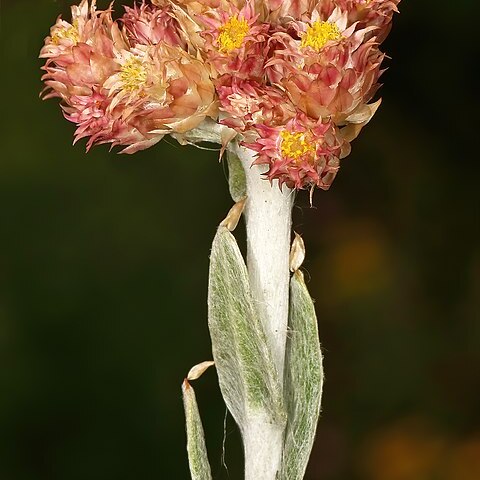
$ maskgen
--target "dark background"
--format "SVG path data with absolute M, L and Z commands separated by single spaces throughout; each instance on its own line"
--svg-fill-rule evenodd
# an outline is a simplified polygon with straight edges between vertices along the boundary
M 74 127 L 63 119 L 55 101 L 42 103 L 38 52 L 58 13 L 68 14 L 69 1 L 35 0 L 2 1 L 2 131 L 0 171 L 0 338 L 1 364 L 0 425 L 0 478 L 7 480 L 121 480 L 188 479 L 180 384 L 189 367 L 211 357 L 206 320 L 206 293 L 209 250 L 216 226 L 232 204 L 227 191 L 224 165 L 217 163 L 217 153 L 178 147 L 173 140 L 132 156 L 118 156 L 99 146 L 85 156 L 83 145 L 71 146 Z M 303 234 L 307 249 L 306 269 L 309 289 L 316 302 L 327 376 L 321 421 L 306 480 L 477 480 L 480 476 L 480 325 L 475 295 L 480 283 L 479 257 L 475 238 L 478 231 L 476 148 L 478 136 L 468 115 L 478 104 L 478 95 L 473 96 L 475 54 L 474 1 L 411 0 L 403 1 L 392 32 L 384 47 L 392 59 L 383 80 L 383 106 L 358 140 L 329 192 L 316 191 L 313 208 L 309 208 L 307 193 L 299 194 L 294 221 L 295 230 Z M 242 479 L 242 458 L 238 435 L 230 417 L 226 425 L 226 470 L 221 466 L 224 408 L 213 369 L 194 383 L 206 431 L 214 479 Z

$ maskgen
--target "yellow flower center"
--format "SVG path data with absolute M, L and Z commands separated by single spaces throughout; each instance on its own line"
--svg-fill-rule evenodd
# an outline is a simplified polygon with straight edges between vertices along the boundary
M 77 25 L 75 23 L 68 27 L 61 27 L 56 30 L 52 35 L 52 42 L 58 45 L 61 39 L 67 39 L 71 40 L 75 44 L 77 44 L 79 40 L 79 34 Z
M 219 35 L 217 40 L 219 45 L 219 51 L 223 53 L 228 53 L 235 49 L 240 48 L 243 42 L 244 37 L 248 34 L 249 30 L 248 22 L 244 19 L 239 20 L 236 16 L 232 16 L 225 24 L 219 28 Z
M 336 24 L 331 22 L 316 21 L 308 27 L 306 32 L 303 36 L 301 42 L 301 47 L 310 47 L 317 51 L 320 51 L 328 41 L 335 40 L 339 40 L 341 36 L 340 30 Z
M 314 156 L 316 151 L 315 144 L 311 140 L 307 132 L 291 132 L 287 130 L 283 130 L 280 134 L 282 140 L 280 148 L 283 157 L 290 158 L 297 160 L 307 154 Z
M 123 88 L 128 91 L 132 92 L 139 89 L 146 83 L 147 77 L 147 72 L 145 67 L 139 58 L 131 57 L 121 68 L 120 77 L 123 84 Z

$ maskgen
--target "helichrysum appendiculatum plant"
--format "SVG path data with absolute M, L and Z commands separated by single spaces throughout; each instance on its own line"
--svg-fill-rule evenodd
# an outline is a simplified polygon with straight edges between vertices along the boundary
M 212 245 L 208 302 L 213 355 L 223 397 L 243 436 L 246 480 L 302 480 L 314 438 L 320 408 L 323 374 L 315 311 L 300 270 L 306 250 L 298 234 L 291 243 L 291 211 L 296 190 L 329 189 L 338 171 L 341 159 L 350 154 L 350 143 L 373 116 L 381 101 L 374 101 L 384 57 L 379 47 L 389 31 L 399 0 L 153 0 L 126 6 L 123 15 L 114 20 L 111 8 L 98 11 L 94 1 L 85 0 L 73 7 L 70 22 L 59 18 L 51 30 L 39 55 L 45 59 L 43 98 L 59 97 L 64 116 L 76 125 L 75 142 L 86 137 L 88 148 L 105 143 L 121 147 L 122 153 L 132 153 L 151 147 L 168 134 L 180 143 L 216 142 L 228 158 L 230 191 L 236 204 L 220 225 Z M 183 385 L 190 468 L 193 479 L 211 479 L 200 416 L 190 381 L 198 377 L 211 363 L 205 362 L 191 370 Z M 247 228 L 247 259 L 246 264 L 231 232 L 243 212 Z

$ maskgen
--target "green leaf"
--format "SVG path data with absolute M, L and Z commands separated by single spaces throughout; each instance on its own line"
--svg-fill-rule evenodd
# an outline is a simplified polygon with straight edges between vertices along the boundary
M 245 171 L 240 159 L 232 151 L 227 151 L 227 160 L 229 172 L 229 189 L 232 199 L 236 202 L 240 201 L 244 197 L 246 196 L 246 178 Z
M 182 385 L 183 400 L 186 419 L 187 447 L 191 476 L 192 480 L 211 480 L 212 476 L 207 454 L 203 428 L 194 391 L 186 378 Z
M 289 331 L 286 354 L 284 392 L 287 411 L 287 423 L 283 456 L 281 480 L 299 480 L 303 479 L 313 444 L 320 410 L 323 381 L 322 357 L 319 342 L 317 320 L 313 303 L 306 286 L 301 271 L 297 270 L 292 276 L 290 286 Z
M 284 415 L 280 382 L 260 319 L 254 306 L 246 266 L 234 236 L 222 224 L 218 229 L 212 245 L 210 264 L 208 302 L 209 311 L 208 318 L 214 359 L 224 400 L 232 415 L 241 429 L 245 426 L 247 416 L 256 411 L 266 412 L 271 423 L 284 424 Z

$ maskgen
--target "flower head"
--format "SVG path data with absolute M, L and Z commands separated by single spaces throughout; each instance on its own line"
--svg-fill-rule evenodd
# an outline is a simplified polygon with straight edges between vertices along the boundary
M 256 153 L 255 163 L 268 165 L 267 178 L 294 188 L 329 187 L 339 167 L 339 160 L 350 152 L 350 143 L 375 113 L 380 101 L 371 103 L 378 88 L 384 56 L 379 47 L 388 32 L 399 0 L 145 0 L 125 8 L 125 12 L 117 21 L 112 18 L 111 9 L 97 10 L 95 0 L 82 0 L 73 8 L 70 22 L 58 17 L 40 53 L 45 60 L 43 98 L 59 97 L 65 117 L 76 124 L 75 139 L 87 138 L 87 150 L 94 144 L 108 143 L 123 146 L 123 152 L 130 153 L 149 147 L 168 134 L 182 143 L 201 140 L 202 132 L 214 132 L 206 136 L 222 143 L 222 150 L 233 137 Z
M 173 15 L 171 5 L 166 1 L 158 2 L 158 7 L 144 2 L 140 5 L 136 4 L 132 7 L 125 6 L 125 13 L 121 18 L 121 22 L 124 26 L 131 45 L 134 46 L 138 44 L 147 45 L 153 45 L 164 42 L 174 46 L 179 46 L 186 47 L 186 41 L 182 38 L 182 34 L 180 25 Z
M 194 32 L 192 36 L 193 46 L 198 49 L 211 69 L 213 78 L 226 74 L 235 74 L 238 78 L 261 79 L 264 74 L 266 36 L 269 26 L 257 21 L 259 16 L 255 11 L 253 0 L 248 0 L 244 2 L 233 2 L 219 1 L 215 8 L 207 7 L 211 2 L 206 2 L 200 12 L 193 17 L 189 16 L 183 17 L 182 24 L 185 31 Z M 237 4 L 243 3 L 240 9 Z
M 290 119 L 295 116 L 296 109 L 284 92 L 271 86 L 263 85 L 253 80 L 243 80 L 231 75 L 226 74 L 218 79 L 215 83 L 220 105 L 220 111 L 226 114 L 220 121 L 224 124 L 236 130 L 245 137 L 255 136 L 255 125 L 262 124 L 273 126 L 283 125 Z
M 380 67 L 383 57 L 374 39 L 366 40 L 366 34 L 376 28 L 371 26 L 359 29 L 358 23 L 349 25 L 347 12 L 342 12 L 338 7 L 327 18 L 323 19 L 320 11 L 314 10 L 310 16 L 301 21 L 292 21 L 290 27 L 297 33 L 297 37 L 281 33 L 273 34 L 271 41 L 274 50 L 267 65 L 270 81 L 285 90 L 296 105 L 309 116 L 317 119 L 331 117 L 338 123 L 342 122 L 362 104 L 370 100 L 378 87 L 378 79 L 381 73 Z
M 302 189 L 317 186 L 325 190 L 329 188 L 339 168 L 339 160 L 343 152 L 343 140 L 334 124 L 330 121 L 315 121 L 300 113 L 283 126 L 270 127 L 260 124 L 256 126 L 259 136 L 255 142 L 251 143 L 246 142 L 245 146 L 259 153 L 254 164 L 264 164 L 269 166 L 266 176 L 270 181 L 277 179 L 280 186 L 284 184 L 291 188 Z
M 105 143 L 124 146 L 124 152 L 131 153 L 150 146 L 159 141 L 167 133 L 183 134 L 198 125 L 208 116 L 215 117 L 217 109 L 214 87 L 207 68 L 204 63 L 184 50 L 181 42 L 175 42 L 176 37 L 166 21 L 160 29 L 157 21 L 163 11 L 156 12 L 140 7 L 136 10 L 127 10 L 122 22 L 125 28 L 121 31 L 118 22 L 112 20 L 109 12 L 96 11 L 94 1 L 90 7 L 84 0 L 74 12 L 82 18 L 83 29 L 79 30 L 79 41 L 61 39 L 62 50 L 52 50 L 51 45 L 55 43 L 55 37 L 48 37 L 40 55 L 47 58 L 43 79 L 46 86 L 44 98 L 59 97 L 67 119 L 77 124 L 75 141 L 88 136 L 87 150 L 94 144 Z M 152 28 L 149 36 L 143 26 L 148 20 Z M 133 32 L 141 32 L 139 36 L 132 40 Z M 96 28 L 86 28 L 94 22 Z

